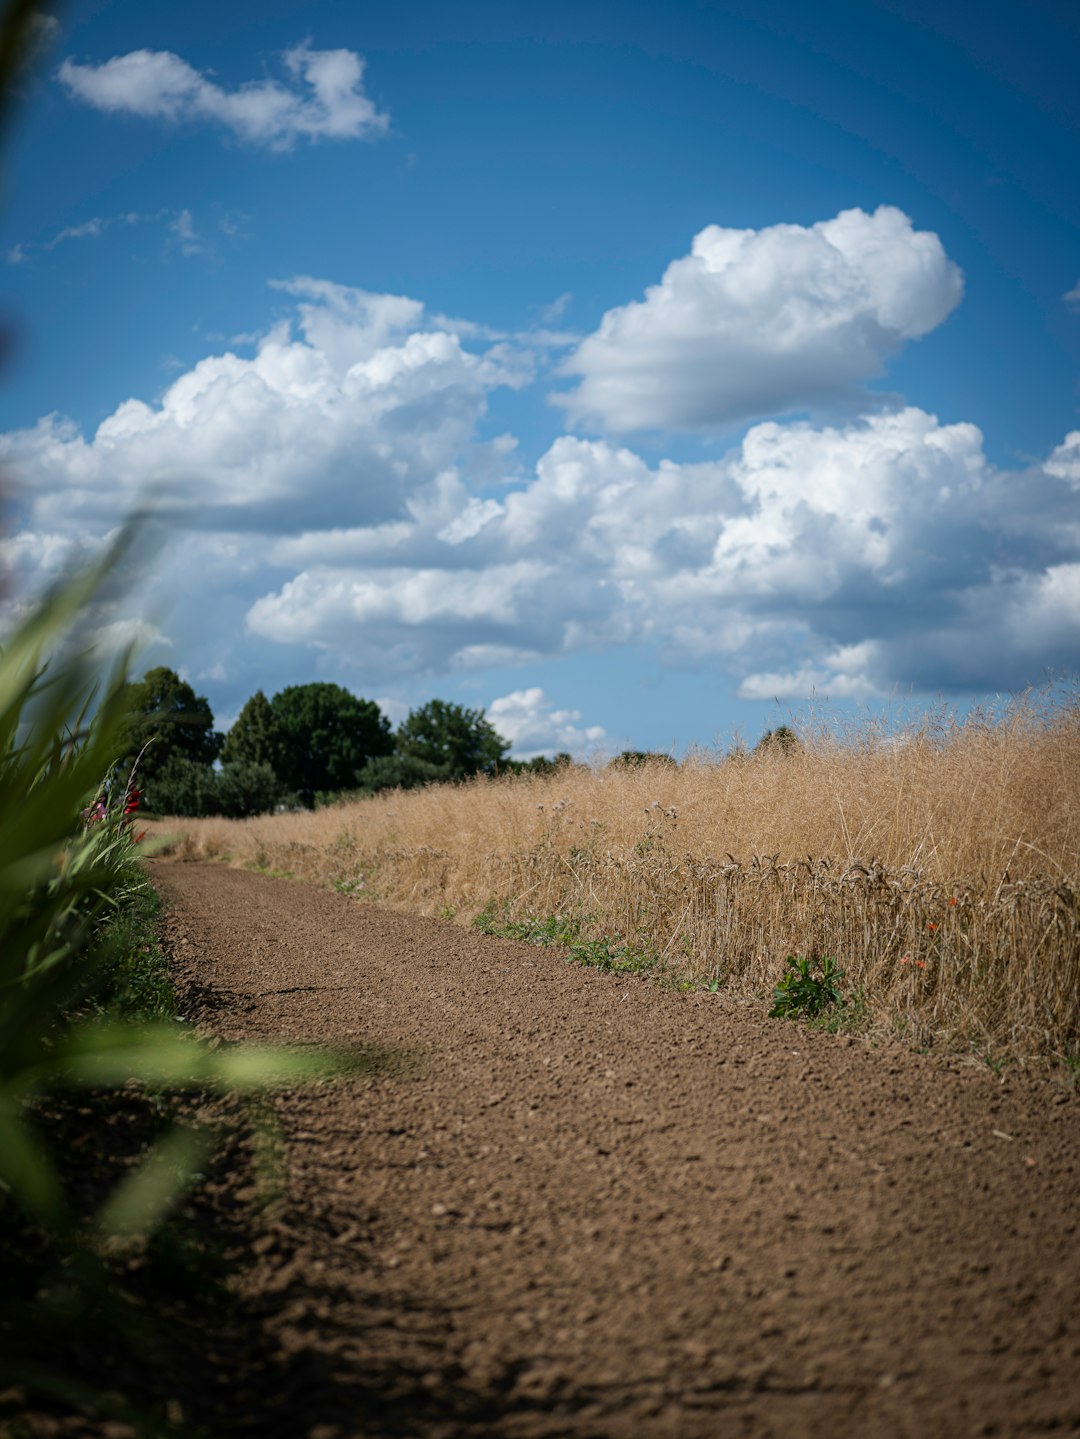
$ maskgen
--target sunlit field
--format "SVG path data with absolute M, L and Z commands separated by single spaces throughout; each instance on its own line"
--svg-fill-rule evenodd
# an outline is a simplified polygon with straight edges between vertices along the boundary
M 511 777 L 387 794 L 317 810 L 241 821 L 173 820 L 176 854 L 281 872 L 384 904 L 471 924 L 481 917 L 489 925 L 555 915 L 578 922 L 582 935 L 618 939 L 655 958 L 673 982 L 719 987 L 748 998 L 767 998 L 790 956 L 834 957 L 845 976 L 846 1022 L 895 1032 L 918 1047 L 953 1046 L 998 1059 L 1075 1059 L 1080 1013 L 1080 705 L 1059 693 L 1030 696 L 995 715 L 938 719 L 899 733 L 823 726 L 801 734 L 802 748 L 725 758 L 703 755 L 677 766 L 656 761 L 635 767 L 570 767 L 548 777 Z

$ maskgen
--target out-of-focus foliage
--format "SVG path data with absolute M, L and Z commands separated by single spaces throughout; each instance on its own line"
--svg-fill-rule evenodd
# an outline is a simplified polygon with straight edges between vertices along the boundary
M 145 749 L 141 771 L 150 780 L 165 771 L 172 761 L 180 759 L 212 765 L 221 750 L 222 736 L 214 730 L 214 719 L 209 702 L 171 669 L 161 666 L 149 670 L 140 681 L 126 686 L 122 697 L 126 714 L 120 739 L 121 752 L 131 760 Z
M 657 764 L 675 766 L 676 762 L 672 756 L 661 752 L 634 750 L 625 750 L 609 762 L 612 766 L 625 768 Z
M 292 807 L 296 802 L 295 796 L 290 796 L 269 763 L 238 762 L 224 763 L 216 776 L 216 800 L 219 813 L 227 818 L 241 818 L 271 812 L 280 806 Z
M 107 984 L 108 926 L 143 885 L 138 856 L 136 776 L 116 771 L 111 764 L 124 728 L 128 689 L 120 671 L 101 681 L 93 654 L 65 647 L 80 611 L 107 572 L 108 564 L 49 596 L 9 639 L 0 656 L 0 1191 L 49 1228 L 72 1238 L 79 1227 L 64 1198 L 51 1157 L 27 1121 L 34 1099 L 54 1087 L 123 1085 L 134 1078 L 159 1085 L 245 1088 L 324 1071 L 327 1064 L 287 1052 L 248 1050 L 213 1053 L 174 1026 L 131 1024 L 103 1016 L 93 998 Z M 140 1182 L 137 1175 L 126 1181 L 125 1226 L 133 1222 Z M 99 1217 L 97 1230 L 111 1233 L 109 1223 Z
M 795 755 L 804 748 L 794 730 L 786 725 L 780 725 L 775 729 L 766 731 L 754 747 L 754 754 L 776 754 Z

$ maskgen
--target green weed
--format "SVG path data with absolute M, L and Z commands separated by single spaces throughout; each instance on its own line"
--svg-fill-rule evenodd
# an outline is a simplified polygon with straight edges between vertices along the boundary
M 169 972 L 169 966 L 156 931 L 161 905 L 149 880 L 141 874 L 132 886 L 125 905 L 117 913 L 99 939 L 102 968 L 102 982 L 93 999 L 93 1007 L 100 1013 L 131 1020 L 159 1021 L 172 1019 L 176 1016 L 177 994 Z
M 832 957 L 816 961 L 789 956 L 787 962 L 788 968 L 774 989 L 772 1006 L 768 1015 L 773 1018 L 817 1018 L 829 1010 L 845 1006 L 838 985 L 843 976 Z
M 482 932 L 506 938 L 516 939 L 543 947 L 554 946 L 567 949 L 567 962 L 602 971 L 621 974 L 650 972 L 659 969 L 659 957 L 641 946 L 616 938 L 588 938 L 581 935 L 583 920 L 559 915 L 529 916 L 521 920 L 498 920 L 493 906 L 489 905 L 473 922 L 473 926 Z

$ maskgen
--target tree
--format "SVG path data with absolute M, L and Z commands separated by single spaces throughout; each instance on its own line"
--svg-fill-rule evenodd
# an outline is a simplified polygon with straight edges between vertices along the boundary
M 456 780 L 480 773 L 494 774 L 505 761 L 509 752 L 509 745 L 486 718 L 483 710 L 468 709 L 459 705 L 436 699 L 411 712 L 399 727 L 396 738 L 398 754 L 437 767 L 442 778 Z
M 788 725 L 781 725 L 774 730 L 766 730 L 754 748 L 754 754 L 778 754 L 790 756 L 802 751 L 802 746 L 795 732 Z
M 261 688 L 245 703 L 234 724 L 225 737 L 221 752 L 222 764 L 266 765 L 276 773 L 280 773 L 285 761 L 286 746 L 279 720 Z
M 660 764 L 676 768 L 676 761 L 669 754 L 660 752 L 633 750 L 625 750 L 609 762 L 611 766 L 619 768 L 635 768 L 650 764 Z
M 142 761 L 141 768 L 145 779 L 160 774 L 173 759 L 184 758 L 199 764 L 210 765 L 215 761 L 221 748 L 222 736 L 214 730 L 214 718 L 208 699 L 196 695 L 192 687 L 172 670 L 163 666 L 149 670 L 140 681 L 127 686 L 124 698 L 127 713 L 122 732 L 122 743 L 127 762 L 131 763 L 149 741 L 153 740 Z
M 371 795 L 387 789 L 412 789 L 447 778 L 443 768 L 410 755 L 397 753 L 371 759 L 358 774 L 357 789 L 361 794 Z
M 508 760 L 504 767 L 513 774 L 550 776 L 574 767 L 575 763 L 571 754 L 560 750 L 553 758 L 542 754 L 525 761 Z
M 358 775 L 369 759 L 393 752 L 391 726 L 375 702 L 359 698 L 335 683 L 315 683 L 285 688 L 269 702 L 281 734 L 282 754 L 277 774 L 288 790 L 294 790 L 309 807 L 317 792 L 338 792 L 357 788 Z
M 269 764 L 235 761 L 223 764 L 216 776 L 215 792 L 218 812 L 229 818 L 241 818 L 273 811 L 279 803 L 288 803 L 289 798 L 274 769 Z
M 242 818 L 272 811 L 281 803 L 295 802 L 295 796 L 289 796 L 274 772 L 266 765 L 238 762 L 223 765 L 218 771 L 208 764 L 175 754 L 158 772 L 144 781 L 143 807 L 152 814 L 202 817 L 219 815 L 228 818 Z
M 144 779 L 143 807 L 151 813 L 164 816 L 172 815 L 202 817 L 220 814 L 215 771 L 211 765 L 180 754 L 174 754 L 153 773 Z

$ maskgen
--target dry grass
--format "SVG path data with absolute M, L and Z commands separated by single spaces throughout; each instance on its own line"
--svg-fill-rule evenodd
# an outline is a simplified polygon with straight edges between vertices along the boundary
M 571 768 L 553 777 L 506 779 L 394 793 L 308 813 L 241 821 L 184 821 L 179 853 L 281 871 L 400 907 L 470 922 L 483 911 L 506 919 L 555 914 L 575 917 L 586 935 L 628 937 L 662 958 L 678 976 L 761 997 L 772 988 L 790 955 L 835 956 L 871 1021 L 886 1022 L 917 1044 L 973 1045 L 993 1059 L 1075 1056 L 1080 1028 L 1080 704 L 1043 694 L 996 715 L 936 722 L 897 737 L 870 730 L 842 735 L 821 726 L 800 752 L 624 769 Z

